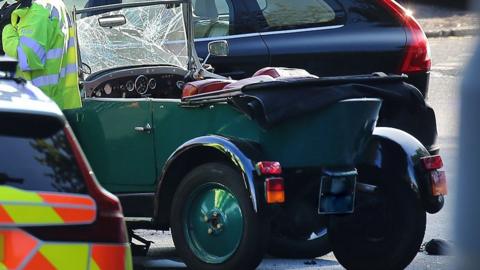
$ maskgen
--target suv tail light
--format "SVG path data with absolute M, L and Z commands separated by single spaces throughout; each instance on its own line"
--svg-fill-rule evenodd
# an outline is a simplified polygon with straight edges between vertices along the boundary
M 97 206 L 97 219 L 93 224 L 89 225 L 79 232 L 82 239 L 89 241 L 115 243 L 128 243 L 127 232 L 121 205 L 119 199 L 99 185 L 80 147 L 69 126 L 64 129 L 68 141 L 71 147 L 78 165 L 84 178 L 89 193 L 96 202 Z
M 406 52 L 401 66 L 399 71 L 402 73 L 412 73 L 429 71 L 431 67 L 430 51 L 427 37 L 426 36 L 421 27 L 409 11 L 393 0 L 381 0 L 380 2 L 397 17 L 407 30 L 407 39 Z

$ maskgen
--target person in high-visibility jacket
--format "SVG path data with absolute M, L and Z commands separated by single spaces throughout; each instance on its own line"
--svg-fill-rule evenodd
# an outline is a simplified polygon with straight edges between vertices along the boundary
M 33 0 L 31 6 L 16 9 L 11 16 L 11 23 L 4 27 L 2 35 L 2 42 L 4 50 L 7 55 L 18 59 L 17 75 L 32 82 L 36 86 L 43 90 L 45 94 L 54 100 L 61 109 L 71 109 L 81 107 L 80 91 L 79 93 L 77 54 L 74 28 L 66 7 L 62 0 Z

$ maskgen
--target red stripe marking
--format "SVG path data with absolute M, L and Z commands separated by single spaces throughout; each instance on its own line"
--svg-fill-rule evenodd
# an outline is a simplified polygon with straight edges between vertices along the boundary
M 5 223 L 9 224 L 14 223 L 13 220 L 1 205 L 0 206 L 0 223 L 6 224 Z
M 34 256 L 28 263 L 24 269 L 25 270 L 58 270 L 39 252 L 37 252 Z
M 43 199 L 45 203 L 60 204 L 69 204 L 87 206 L 94 206 L 95 204 L 94 200 L 91 198 L 87 196 L 74 196 L 65 194 L 43 193 L 38 193 Z
M 17 269 L 26 257 L 33 251 L 37 244 L 37 240 L 32 237 L 28 234 L 20 230 L 0 230 L 0 235 L 4 235 L 4 259 L 3 263 L 6 265 L 7 269 Z
M 96 210 L 94 209 L 85 209 L 65 208 L 55 207 L 54 209 L 58 215 L 62 218 L 65 223 L 92 223 L 95 221 L 96 217 Z
M 101 245 L 95 244 L 92 248 L 92 256 L 94 260 L 101 270 L 121 270 L 125 269 L 125 264 L 126 246 Z

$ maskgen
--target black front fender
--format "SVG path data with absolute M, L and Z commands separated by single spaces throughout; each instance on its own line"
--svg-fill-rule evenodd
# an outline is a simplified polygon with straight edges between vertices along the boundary
M 436 213 L 442 208 L 444 203 L 443 196 L 433 196 L 430 183 L 430 179 L 426 171 L 421 167 L 420 158 L 431 155 L 426 148 L 415 138 L 406 132 L 393 128 L 379 127 L 374 130 L 372 138 L 357 163 L 360 175 L 362 175 L 362 170 L 374 170 L 387 172 L 390 175 L 394 175 L 400 179 L 407 181 L 410 187 L 417 195 L 422 202 L 426 211 L 430 213 Z
M 249 193 L 254 211 L 258 213 L 258 202 L 255 184 L 255 163 L 260 156 L 259 147 L 253 143 L 214 135 L 195 138 L 181 145 L 168 159 L 158 182 L 156 190 L 154 206 L 154 222 L 160 227 L 168 227 L 168 221 L 170 213 L 170 207 L 176 188 L 185 175 L 194 168 L 202 164 L 210 162 L 227 162 L 237 169 L 242 175 L 245 186 Z

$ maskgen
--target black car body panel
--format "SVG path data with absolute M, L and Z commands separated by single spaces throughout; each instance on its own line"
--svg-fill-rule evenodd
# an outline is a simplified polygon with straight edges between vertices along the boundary
M 436 213 L 441 210 L 444 204 L 444 195 L 436 196 L 432 195 L 432 188 L 428 173 L 422 166 L 420 158 L 430 155 L 421 143 L 416 140 L 409 134 L 397 129 L 391 128 L 376 128 L 370 141 L 362 157 L 358 163 L 359 174 L 363 177 L 376 177 L 375 173 L 381 170 L 387 171 L 393 175 L 401 175 L 404 180 L 409 182 L 412 189 L 422 201 L 425 211 L 432 214 Z
M 199 56 L 205 58 L 207 54 L 207 45 L 210 41 L 224 39 L 228 41 L 230 46 L 230 54 L 226 57 L 211 57 L 208 61 L 215 69 L 216 73 L 235 79 L 239 79 L 251 76 L 258 70 L 266 66 L 281 66 L 304 69 L 320 77 L 365 74 L 376 72 L 383 72 L 389 74 L 399 74 L 407 50 L 409 35 L 405 26 L 380 0 L 332 0 L 316 1 L 324 3 L 330 7 L 331 17 L 324 22 L 314 23 L 300 23 L 300 25 L 283 25 L 277 22 L 281 26 L 270 26 L 265 16 L 265 7 L 260 6 L 263 0 L 218 0 L 214 1 L 196 0 L 194 4 L 200 5 L 206 4 L 210 10 L 217 11 L 209 15 L 219 18 L 215 23 L 223 23 L 226 28 L 221 31 L 211 31 L 218 26 L 213 25 L 209 33 L 196 31 L 195 45 Z M 380 115 L 379 126 L 396 127 L 408 132 L 421 141 L 432 153 L 438 150 L 435 144 L 437 134 L 434 112 L 433 116 L 428 118 L 433 121 L 430 125 L 419 127 L 415 123 L 415 117 L 392 116 Z M 408 74 L 407 82 L 415 86 L 426 99 L 428 93 L 429 71 Z M 295 16 L 294 6 L 306 1 L 292 2 L 286 14 L 293 12 L 290 16 Z M 195 28 L 203 19 L 196 19 Z M 285 20 L 296 21 L 284 16 Z
M 229 9 L 229 33 L 216 37 L 214 32 L 208 37 L 199 37 L 197 32 L 196 48 L 200 57 L 206 57 L 208 41 L 223 39 L 229 40 L 230 46 L 230 57 L 212 57 L 209 61 L 215 68 L 217 73 L 237 79 L 250 76 L 257 70 L 267 65 L 272 66 L 281 66 L 301 68 L 319 76 L 348 75 L 372 73 L 373 72 L 398 73 L 404 56 L 407 37 L 405 30 L 401 23 L 382 6 L 374 1 L 357 0 L 325 1 L 335 10 L 335 19 L 325 23 L 311 24 L 298 26 L 268 27 L 257 0 L 240 1 L 236 0 L 216 1 L 227 2 Z M 413 84 L 425 95 L 428 85 L 428 72 L 419 74 L 410 74 L 413 78 L 409 82 Z

